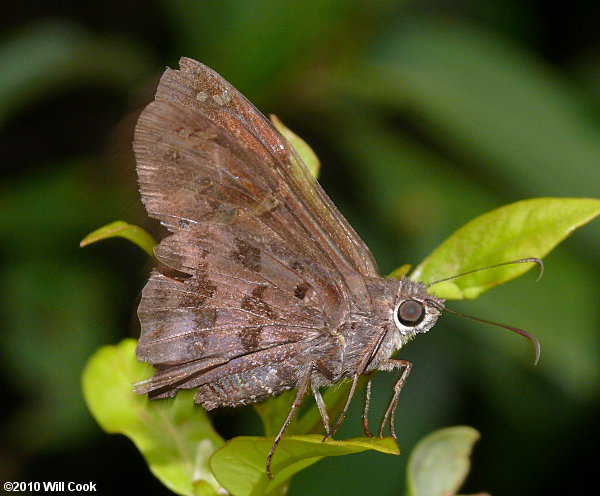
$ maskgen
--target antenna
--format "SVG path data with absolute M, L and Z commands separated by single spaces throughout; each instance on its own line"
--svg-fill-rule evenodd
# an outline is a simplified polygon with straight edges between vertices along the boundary
M 523 263 L 536 263 L 539 267 L 539 273 L 536 282 L 540 280 L 543 274 L 544 266 L 542 260 L 534 257 L 530 257 L 501 263 L 475 269 L 429 283 L 425 285 L 427 289 L 428 288 L 436 284 L 457 278 L 469 274 L 489 269 L 512 264 Z

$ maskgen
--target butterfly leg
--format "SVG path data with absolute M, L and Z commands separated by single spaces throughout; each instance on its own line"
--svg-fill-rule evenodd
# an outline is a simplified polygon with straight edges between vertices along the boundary
M 308 385 L 312 371 L 312 365 L 307 368 L 307 372 L 300 381 L 297 388 L 297 393 L 284 424 L 275 438 L 266 461 L 266 472 L 269 479 L 273 479 L 273 475 L 271 471 L 271 463 L 274 452 L 282 437 L 285 431 L 291 422 L 295 414 L 302 402 L 303 397 L 307 391 Z
M 354 374 L 353 378 L 349 393 L 345 404 L 341 413 L 337 421 L 331 430 L 323 437 L 322 441 L 324 442 L 336 432 L 343 422 L 347 413 L 348 408 L 355 391 L 358 382 L 359 374 Z
M 389 370 L 396 368 L 402 371 L 399 378 L 394 386 L 394 394 L 385 413 L 380 426 L 379 436 L 383 438 L 383 431 L 386 423 L 390 418 L 390 431 L 393 437 L 397 439 L 394 426 L 395 412 L 398 402 L 400 393 L 412 368 L 412 364 L 406 360 L 389 359 L 383 366 L 384 369 Z
M 327 413 L 326 407 L 319 389 L 317 388 L 313 388 L 313 394 L 315 398 L 323 423 L 326 434 L 330 433 L 330 429 L 329 425 L 330 421 L 329 417 Z
M 363 428 L 365 433 L 368 437 L 375 437 L 373 433 L 369 430 L 368 423 L 368 414 L 370 402 L 371 390 L 371 383 L 372 379 L 371 376 L 368 380 L 365 391 L 365 401 L 362 419 Z

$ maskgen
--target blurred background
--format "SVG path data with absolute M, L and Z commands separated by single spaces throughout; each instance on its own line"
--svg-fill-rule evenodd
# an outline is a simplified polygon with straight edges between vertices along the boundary
M 144 252 L 123 240 L 110 240 L 82 250 L 77 245 L 85 234 L 118 218 L 153 229 L 139 203 L 130 143 L 136 115 L 151 98 L 159 75 L 183 55 L 200 60 L 221 73 L 265 113 L 274 113 L 310 143 L 322 160 L 321 183 L 373 251 L 384 274 L 406 262 L 415 265 L 453 231 L 472 218 L 511 201 L 540 196 L 600 197 L 600 3 L 577 0 L 566 5 L 530 0 L 335 1 L 218 0 L 62 2 L 4 0 L 0 22 L 0 279 L 1 283 L 0 378 L 3 399 L 0 414 L 0 480 L 96 482 L 100 492 L 134 490 L 140 494 L 169 494 L 148 471 L 141 456 L 127 438 L 103 433 L 86 410 L 80 390 L 80 370 L 96 348 L 139 333 L 134 311 L 150 265 Z M 600 222 L 595 221 L 565 242 L 546 259 L 546 275 L 538 285 L 532 273 L 494 290 L 476 301 L 451 304 L 450 308 L 524 328 L 539 337 L 543 351 L 539 365 L 533 368 L 528 344 L 511 333 L 446 315 L 433 331 L 416 339 L 400 356 L 415 363 L 396 417 L 402 457 L 371 453 L 324 460 L 295 478 L 290 494 L 403 494 L 407 455 L 418 439 L 437 428 L 460 424 L 472 425 L 482 433 L 464 492 L 487 491 L 493 494 L 574 494 L 596 481 L 600 379 L 599 362 Z M 218 413 L 216 424 L 224 435 L 260 433 L 251 408 Z M 373 420 L 391 395 L 392 374 L 381 374 L 375 379 Z M 360 435 L 360 401 L 356 401 L 339 437 Z

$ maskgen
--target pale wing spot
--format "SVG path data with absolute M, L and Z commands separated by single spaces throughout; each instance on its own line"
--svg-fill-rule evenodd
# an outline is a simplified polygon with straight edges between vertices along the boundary
M 215 95 L 214 94 L 213 99 L 217 104 L 221 105 L 225 105 L 231 101 L 231 96 L 227 90 L 225 90 L 219 95 Z
M 261 203 L 257 205 L 254 210 L 258 216 L 262 215 L 273 210 L 279 206 L 279 201 L 272 195 L 268 195 Z

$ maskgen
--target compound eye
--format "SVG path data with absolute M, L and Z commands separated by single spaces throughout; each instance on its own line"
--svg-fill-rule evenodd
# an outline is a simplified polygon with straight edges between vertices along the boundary
M 401 324 L 411 327 L 418 325 L 425 318 L 425 308 L 421 302 L 414 300 L 406 300 L 399 305 L 397 312 L 398 319 Z

